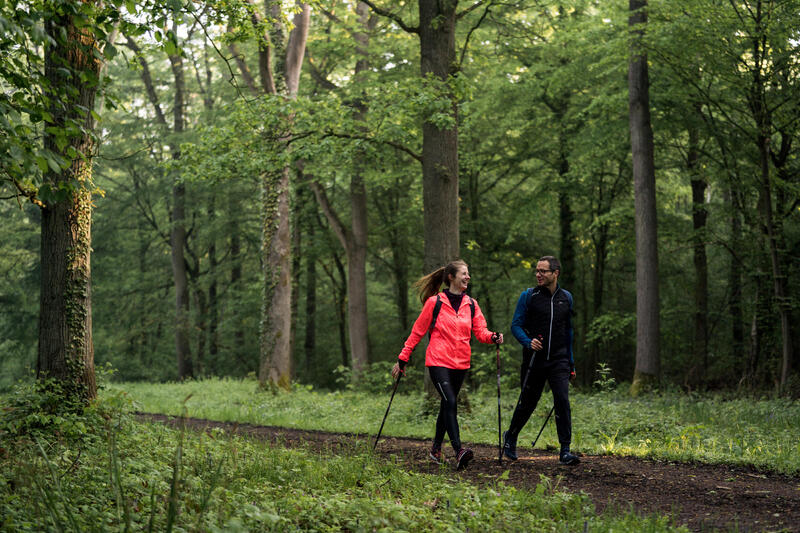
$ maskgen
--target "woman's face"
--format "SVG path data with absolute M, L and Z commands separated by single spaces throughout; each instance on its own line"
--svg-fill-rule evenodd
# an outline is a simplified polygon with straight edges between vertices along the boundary
M 466 291 L 470 278 L 468 267 L 462 266 L 457 270 L 456 274 L 450 276 L 450 282 L 449 287 L 450 291 L 457 294 Z

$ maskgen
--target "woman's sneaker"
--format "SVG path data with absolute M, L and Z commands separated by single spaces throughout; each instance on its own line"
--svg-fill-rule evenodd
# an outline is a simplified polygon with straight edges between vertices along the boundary
M 472 450 L 467 448 L 463 448 L 457 453 L 456 460 L 456 464 L 457 470 L 461 470 L 467 467 L 468 463 L 472 459 L 474 455 Z
M 435 463 L 440 465 L 443 464 L 441 448 L 432 448 L 429 453 L 429 456 L 431 460 Z

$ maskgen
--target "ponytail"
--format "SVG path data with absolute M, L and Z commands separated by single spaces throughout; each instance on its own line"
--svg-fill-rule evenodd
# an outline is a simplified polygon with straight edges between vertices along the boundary
M 449 284 L 449 276 L 457 274 L 459 268 L 469 266 L 462 260 L 456 260 L 443 267 L 441 267 L 417 280 L 413 285 L 418 289 L 419 293 L 420 301 L 424 304 L 427 299 L 438 293 L 443 284 Z

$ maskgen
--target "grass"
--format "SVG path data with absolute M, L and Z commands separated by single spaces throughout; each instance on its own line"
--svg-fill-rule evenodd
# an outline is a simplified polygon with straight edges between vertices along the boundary
M 625 512 L 597 514 L 587 496 L 556 492 L 545 478 L 532 493 L 505 485 L 502 479 L 482 489 L 450 475 L 427 475 L 408 472 L 369 453 L 367 445 L 348 456 L 319 455 L 308 449 L 286 449 L 218 431 L 207 434 L 171 429 L 163 425 L 134 422 L 126 413 L 125 394 L 106 390 L 94 416 L 80 418 L 85 430 L 79 438 L 64 438 L 58 429 L 71 415 L 63 415 L 50 426 L 15 435 L 6 423 L 0 426 L 0 530 L 9 531 L 489 531 L 531 530 L 540 531 L 686 531 L 673 526 L 669 517 L 641 517 Z M 293 398 L 320 400 L 321 396 L 305 391 L 273 397 L 285 402 Z M 202 382 L 209 388 L 221 387 L 235 397 L 236 382 Z M 200 401 L 194 396 L 187 401 L 187 410 Z
M 658 459 L 746 465 L 792 475 L 800 473 L 800 442 L 796 428 L 800 427 L 800 404 L 789 400 L 724 399 L 718 396 L 687 395 L 675 393 L 654 394 L 634 399 L 623 393 L 612 391 L 592 394 L 573 393 L 571 398 L 573 422 L 573 449 L 592 454 L 620 454 Z M 186 404 L 189 416 L 217 420 L 361 434 L 376 434 L 390 397 L 389 388 L 379 392 L 321 392 L 298 386 L 290 393 L 258 393 L 256 382 L 247 380 L 211 379 L 184 383 L 162 384 L 127 383 L 111 385 L 108 393 L 125 392 L 142 411 L 177 415 L 181 413 L 183 399 L 190 396 Z M 401 383 L 384 429 L 385 435 L 431 438 L 434 416 L 422 413 L 423 400 L 414 383 Z M 471 412 L 460 412 L 461 437 L 464 442 L 497 443 L 497 413 L 496 388 L 486 387 L 469 395 Z M 518 440 L 521 445 L 535 438 L 552 403 L 550 393 L 546 391 L 539 406 Z M 502 415 L 505 425 L 513 411 L 518 390 L 507 386 L 502 397 Z M 558 446 L 555 427 L 551 419 L 536 446 Z

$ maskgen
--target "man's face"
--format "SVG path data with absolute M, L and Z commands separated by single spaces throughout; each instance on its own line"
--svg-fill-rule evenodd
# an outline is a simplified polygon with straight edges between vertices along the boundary
M 540 286 L 549 286 L 555 279 L 555 272 L 552 270 L 550 268 L 549 262 L 545 261 L 538 261 L 536 268 L 536 274 L 537 284 Z

